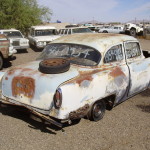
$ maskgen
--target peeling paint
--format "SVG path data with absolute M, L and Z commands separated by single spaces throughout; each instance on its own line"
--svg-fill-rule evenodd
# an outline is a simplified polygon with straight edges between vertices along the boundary
M 121 75 L 125 76 L 125 75 L 119 67 L 117 67 L 113 69 L 110 73 L 111 76 L 115 78 L 119 76 L 123 76 Z

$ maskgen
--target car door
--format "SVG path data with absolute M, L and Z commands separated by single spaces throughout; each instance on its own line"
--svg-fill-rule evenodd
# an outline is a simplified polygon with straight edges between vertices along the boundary
M 118 31 L 118 27 L 113 27 L 113 33 L 120 33 Z
M 125 58 L 124 56 L 123 45 L 121 44 L 117 44 L 119 45 L 115 45 L 110 48 L 109 48 L 104 57 L 104 67 L 107 67 L 107 71 L 106 70 L 105 73 L 107 72 L 108 77 L 108 81 L 107 82 L 108 84 L 106 89 L 107 93 L 115 94 L 116 98 L 115 104 L 119 103 L 124 100 L 125 100 L 126 95 L 129 84 L 129 70 L 127 65 L 126 64 Z
M 126 56 L 127 65 L 128 65 L 130 72 L 130 86 L 128 96 L 131 96 L 142 91 L 148 87 L 149 81 L 149 67 L 150 63 L 145 58 L 142 54 L 139 43 L 135 41 L 136 42 L 132 41 L 134 42 L 126 42 L 124 43 Z

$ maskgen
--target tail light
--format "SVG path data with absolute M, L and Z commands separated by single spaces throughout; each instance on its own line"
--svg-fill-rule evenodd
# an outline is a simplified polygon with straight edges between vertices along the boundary
M 59 109 L 61 107 L 62 103 L 62 94 L 61 89 L 57 89 L 55 94 L 54 97 L 54 105 L 56 109 Z

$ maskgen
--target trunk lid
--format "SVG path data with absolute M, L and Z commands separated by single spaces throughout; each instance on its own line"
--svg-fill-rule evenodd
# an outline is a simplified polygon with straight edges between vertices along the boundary
M 14 100 L 20 103 L 21 105 L 21 103 L 34 107 L 44 110 L 50 110 L 53 104 L 53 97 L 58 86 L 64 82 L 72 78 L 76 77 L 79 73 L 75 67 L 75 66 L 70 67 L 69 71 L 63 73 L 57 74 L 44 74 L 42 73 L 38 70 L 39 66 L 39 61 L 35 61 L 29 63 L 25 65 L 21 65 L 13 68 L 6 72 L 3 78 L 2 83 L 2 94 L 12 100 Z

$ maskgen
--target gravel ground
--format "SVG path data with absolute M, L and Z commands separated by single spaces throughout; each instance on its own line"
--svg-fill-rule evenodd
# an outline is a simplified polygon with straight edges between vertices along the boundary
M 29 115 L 23 112 L 19 112 L 15 110 L 11 107 L 9 109 L 5 108 L 0 108 L 0 150 L 59 150 L 57 149 L 64 150 L 122 150 L 150 150 L 150 90 L 148 90 L 130 99 L 114 108 L 112 111 L 106 111 L 105 117 L 101 121 L 97 122 L 91 122 L 85 119 L 81 119 L 80 122 L 70 126 L 66 126 L 63 131 L 53 126 L 49 126 L 33 120 L 29 118 Z M 29 48 L 28 51 L 20 53 L 15 54 L 16 59 L 12 61 L 4 67 L 6 68 L 20 64 L 22 64 L 34 60 L 38 56 L 40 52 L 35 52 Z M 150 41 L 142 39 L 140 39 L 142 49 L 150 50 Z

